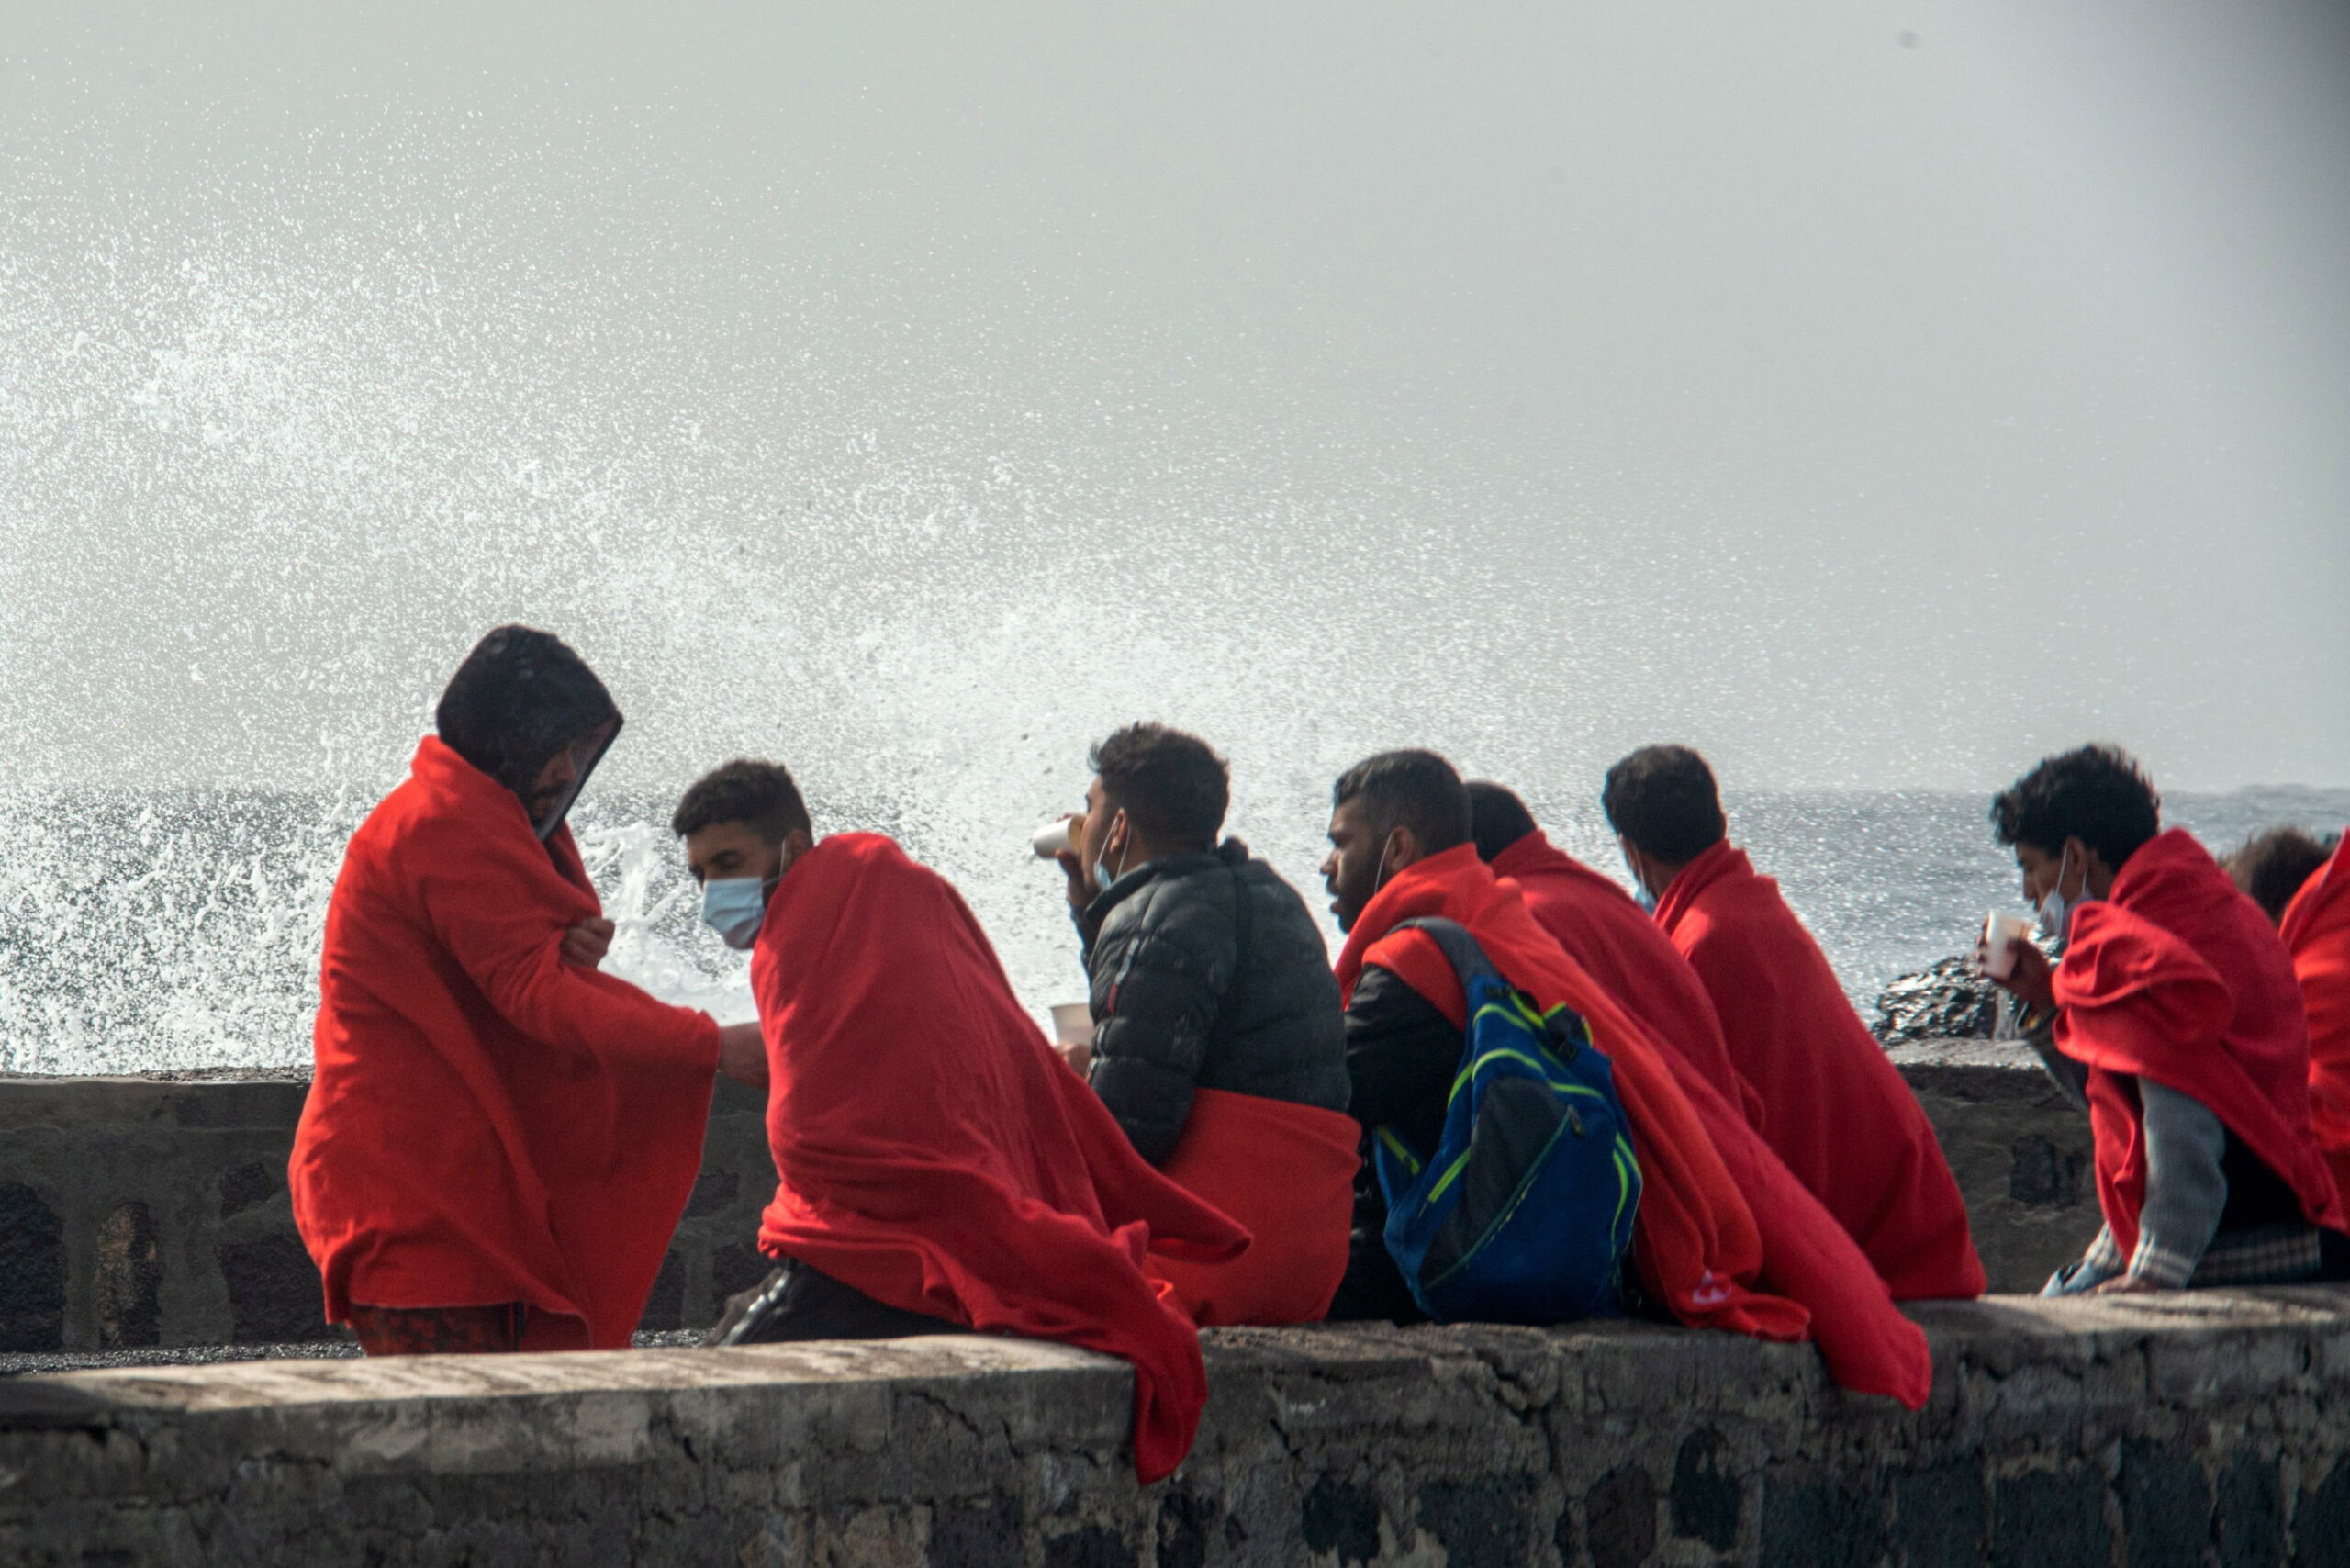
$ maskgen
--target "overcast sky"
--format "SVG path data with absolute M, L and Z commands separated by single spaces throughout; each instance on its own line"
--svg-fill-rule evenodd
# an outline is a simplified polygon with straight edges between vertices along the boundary
M 990 833 L 1082 780 L 1082 742 L 1143 713 L 1201 726 L 1270 789 L 1311 789 L 1373 746 L 1420 742 L 1557 791 L 1648 739 L 1695 742 L 1735 784 L 1991 787 L 2078 739 L 2123 739 L 2175 787 L 2350 780 L 2350 9 L 2312 0 L 1802 0 L 1786 4 L 873 4 L 72 5 L 17 0 L 0 31 L 0 780 L 376 782 L 399 767 L 447 670 L 489 623 L 523 617 L 562 631 L 603 670 L 632 721 L 617 775 L 667 785 L 738 749 L 780 755 L 830 787 L 968 794 Z

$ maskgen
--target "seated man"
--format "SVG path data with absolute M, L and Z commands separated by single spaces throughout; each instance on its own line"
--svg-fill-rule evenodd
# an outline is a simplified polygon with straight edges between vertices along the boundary
M 1121 1356 L 1136 1368 L 1136 1468 L 1146 1483 L 1169 1473 L 1188 1451 L 1207 1391 L 1194 1326 L 1146 1273 L 1147 1257 L 1220 1263 L 1248 1246 L 1247 1231 L 1149 1168 L 1095 1096 L 1065 1067 L 1016 999 L 985 934 L 954 889 L 881 834 L 842 834 L 818 841 L 791 777 L 776 764 L 736 761 L 690 788 L 672 820 L 704 893 L 705 915 L 733 945 L 752 946 L 751 977 L 771 1069 L 767 1127 L 779 1185 L 763 1217 L 758 1244 L 778 1265 L 765 1283 L 733 1302 L 711 1342 L 742 1344 L 830 1338 L 890 1338 L 970 1329 L 1035 1336 Z
M 2300 890 L 2328 861 L 2336 845 L 2323 842 L 2299 827 L 2282 825 L 2255 833 L 2221 861 L 2232 880 L 2258 904 L 2273 924 L 2281 924 L 2288 909 Z
M 1681 746 L 1651 746 L 1619 761 L 1607 774 L 1602 803 L 1644 897 L 1656 900 L 1656 918 L 1673 946 L 1690 962 L 1715 1004 L 1733 1067 L 1756 1096 L 1757 1128 L 1779 1157 L 1857 1241 L 1897 1300 L 1979 1296 L 1986 1286 L 1960 1193 L 1923 1108 L 1848 1000 L 1824 954 L 1777 890 L 1729 840 L 1713 776 L 1698 754 Z
M 1773 1155 L 1734 1106 L 1605 994 L 1529 914 L 1519 891 L 1477 859 L 1466 791 L 1449 762 L 1432 753 L 1405 750 L 1368 758 L 1337 781 L 1324 876 L 1347 944 L 1339 960 L 1355 1118 L 1425 1151 L 1437 1147 L 1464 1048 L 1465 1001 L 1454 969 L 1430 934 L 1403 923 L 1433 916 L 1459 923 L 1508 984 L 1528 994 L 1546 1015 L 1561 1009 L 1611 1062 L 1642 1178 L 1632 1243 L 1638 1298 L 1682 1323 L 1776 1339 L 1816 1338 L 1833 1375 L 1849 1389 L 1892 1395 L 1915 1408 L 1926 1398 L 1931 1373 L 1922 1332 L 1901 1316 L 1857 1247 Z M 1416 1321 L 1417 1307 L 1383 1241 L 1386 1203 L 1366 1160 L 1352 1259 L 1332 1316 Z
M 1093 1038 L 1069 1054 L 1139 1153 L 1171 1179 L 1246 1226 L 1255 1238 L 1246 1253 L 1227 1265 L 1154 1264 L 1200 1324 L 1282 1324 L 1321 1319 L 1345 1270 L 1359 1133 L 1346 1111 L 1348 1085 L 1340 1008 L 1321 932 L 1299 894 L 1236 838 L 1215 842 L 1229 801 L 1226 767 L 1203 740 L 1156 723 L 1122 728 L 1091 750 L 1092 778 L 1077 852 L 1060 857 L 1089 975 Z
M 1471 781 L 1466 786 L 1477 853 L 1497 876 L 1516 881 L 1533 917 L 1616 1002 L 1698 1071 L 1752 1122 L 1760 1114 L 1752 1092 L 1732 1068 L 1718 1017 L 1701 980 L 1652 920 L 1614 879 L 1601 875 L 1550 844 L 1518 795 L 1496 782 Z
M 2064 950 L 2054 969 L 2030 943 L 2013 943 L 2014 969 L 2001 983 L 2027 1004 L 2026 1030 L 2074 1066 L 2091 1116 L 2103 1228 L 2084 1257 L 2050 1280 L 2046 1294 L 2296 1282 L 2334 1272 L 2344 1215 L 2311 1124 L 2308 1031 L 2290 958 L 2263 914 L 2187 832 L 2160 829 L 2158 795 L 2133 760 L 2113 746 L 2093 745 L 2045 759 L 1992 803 L 1998 841 L 2013 848 L 2025 890 Z
M 2344 835 L 2327 860 L 2295 890 L 2283 914 L 2280 935 L 2291 958 L 2303 1000 L 2309 1033 L 2311 1108 L 2313 1132 L 2343 1193 L 2350 1196 L 2350 835 Z
M 299 1123 L 289 1172 L 296 1222 L 324 1281 L 328 1320 L 350 1325 L 369 1354 L 627 1347 L 699 1171 L 714 1069 L 764 1082 L 765 1058 L 755 1026 L 722 1031 L 706 1014 L 662 1003 L 595 969 L 611 933 L 563 816 L 621 722 L 606 688 L 571 649 L 548 633 L 511 625 L 489 633 L 455 672 L 406 779 L 369 816 L 352 839 L 326 914 L 314 1081 Z

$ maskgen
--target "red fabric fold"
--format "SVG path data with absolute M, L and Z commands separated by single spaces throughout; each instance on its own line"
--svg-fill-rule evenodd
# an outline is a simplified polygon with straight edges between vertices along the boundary
M 1322 1319 L 1340 1283 L 1348 1262 L 1355 1177 L 1360 1166 L 1360 1125 L 1343 1113 L 1254 1095 L 1197 1088 L 1181 1139 L 1160 1169 L 1163 1176 L 1248 1228 L 1253 1238 L 1246 1252 L 1225 1263 L 1191 1263 L 1154 1257 L 1148 1272 L 1172 1285 L 1183 1308 L 1201 1325 L 1292 1325 Z
M 888 1305 L 990 1330 L 1056 1340 L 1123 1357 L 1136 1369 L 1135 1464 L 1145 1483 L 1170 1473 L 1189 1450 L 1208 1391 L 1194 1326 L 1145 1273 L 1151 1256 L 1216 1263 L 1240 1255 L 1248 1231 L 1147 1166 L 1091 1090 L 1060 1061 L 1018 1002 L 980 926 L 953 887 L 880 834 L 831 836 L 800 857 L 778 884 L 754 951 L 751 973 L 771 1061 L 767 1127 L 780 1183 L 762 1219 L 761 1246 L 772 1255 L 798 1259 Z
M 2134 1249 L 2146 1179 L 2143 1110 L 2131 1078 L 2146 1077 L 2203 1103 L 2294 1191 L 2310 1223 L 2345 1228 L 2336 1184 L 2311 1127 L 2308 1026 L 2290 957 L 2266 918 L 2191 834 L 2172 828 L 2140 847 L 2121 868 L 2108 899 L 2084 905 L 2071 917 L 2067 946 L 2054 977 L 2057 1047 L 2092 1069 L 2088 1087 L 2101 1205 L 2123 1255 Z
M 1659 904 L 1657 924 L 1698 976 L 1715 1005 L 1734 1068 L 1757 1096 L 1757 1128 L 1778 1157 L 1854 1239 L 1897 1300 L 1979 1297 L 1987 1282 L 1973 1243 L 1964 1201 L 1931 1125 L 1915 1095 L 1848 1000 L 1824 954 L 1770 879 L 1755 874 L 1748 857 L 1725 839 L 1684 867 Z
M 2350 1189 L 2350 832 L 2330 861 L 2306 882 L 2286 912 L 2280 930 L 2301 991 L 2309 1032 L 2311 1110 L 2313 1131 L 2335 1175 L 2338 1188 Z
M 1491 862 L 1495 876 L 1516 882 L 1534 918 L 1602 989 L 1745 1114 L 1750 1123 L 1760 1124 L 1760 1103 L 1733 1066 L 1717 1012 L 1700 979 L 1650 914 L 1617 882 L 1555 847 L 1539 828 L 1507 847 Z
M 1785 1340 L 1816 1338 L 1831 1374 L 1848 1389 L 1886 1394 L 1918 1409 L 1930 1393 L 1932 1368 L 1922 1331 L 1902 1316 L 1854 1244 L 1770 1152 L 1735 1105 L 1607 996 L 1533 919 L 1516 885 L 1498 880 L 1465 845 L 1416 863 L 1388 880 L 1357 921 L 1337 967 L 1342 994 L 1349 996 L 1366 963 L 1388 969 L 1458 1023 L 1463 1020 L 1465 1002 L 1449 961 L 1425 932 L 1393 929 L 1406 919 L 1440 915 L 1466 926 L 1504 977 L 1546 1009 L 1564 1003 L 1583 1018 L 1595 1045 L 1611 1058 L 1644 1182 L 1635 1236 L 1636 1262 L 1651 1294 L 1684 1324 Z
M 699 1171 L 717 1054 L 717 1027 L 705 1014 L 659 1002 L 626 981 L 559 960 L 564 930 L 601 908 L 567 828 L 540 843 L 519 800 L 432 736 L 420 745 L 409 777 L 375 809 L 352 839 L 327 912 L 314 1073 L 288 1171 L 297 1224 L 324 1279 L 328 1319 L 346 1322 L 352 1302 L 389 1308 L 480 1306 L 521 1301 L 533 1309 L 532 1349 L 627 1346 Z

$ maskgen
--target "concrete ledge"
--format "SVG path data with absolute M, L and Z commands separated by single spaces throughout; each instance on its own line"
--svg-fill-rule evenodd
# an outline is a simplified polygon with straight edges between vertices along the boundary
M 2066 1303 L 2012 1298 L 1921 1308 L 1938 1366 L 1933 1401 L 1919 1414 L 1833 1389 L 1810 1350 L 1658 1327 L 1232 1330 L 1206 1335 L 1214 1394 L 1193 1458 L 1169 1484 L 1138 1489 L 1125 1453 L 1131 1378 L 1118 1362 L 1047 1345 L 984 1339 L 385 1362 L 311 1361 L 67 1373 L 0 1382 L 0 1562 L 65 1564 L 106 1562 L 588 1562 L 1206 1568 L 1211 1564 L 1892 1564 L 2333 1563 L 2350 1561 L 2349 1294 L 2308 1288 Z
M 318 1279 L 293 1226 L 284 1173 L 308 1083 L 224 1070 L 171 1078 L 0 1078 L 0 1352 L 291 1342 L 327 1337 Z M 1984 1042 L 1942 1042 L 1898 1047 L 1892 1053 L 1929 1113 L 1959 1179 L 1993 1290 L 2030 1291 L 2084 1247 L 2098 1226 L 2086 1118 L 2061 1099 L 2026 1049 Z M 760 1097 L 721 1080 L 705 1143 L 703 1170 L 643 1317 L 648 1331 L 699 1327 L 713 1322 L 724 1297 L 758 1281 L 768 1266 L 755 1249 L 758 1211 L 774 1191 Z

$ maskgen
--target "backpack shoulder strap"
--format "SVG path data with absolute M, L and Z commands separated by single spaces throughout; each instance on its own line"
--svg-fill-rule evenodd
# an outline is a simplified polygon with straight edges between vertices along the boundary
M 1506 982 L 1465 926 L 1450 919 L 1432 916 L 1409 919 L 1398 922 L 1393 930 L 1419 930 L 1433 939 L 1452 967 L 1466 998 L 1472 980 L 1484 976 Z

